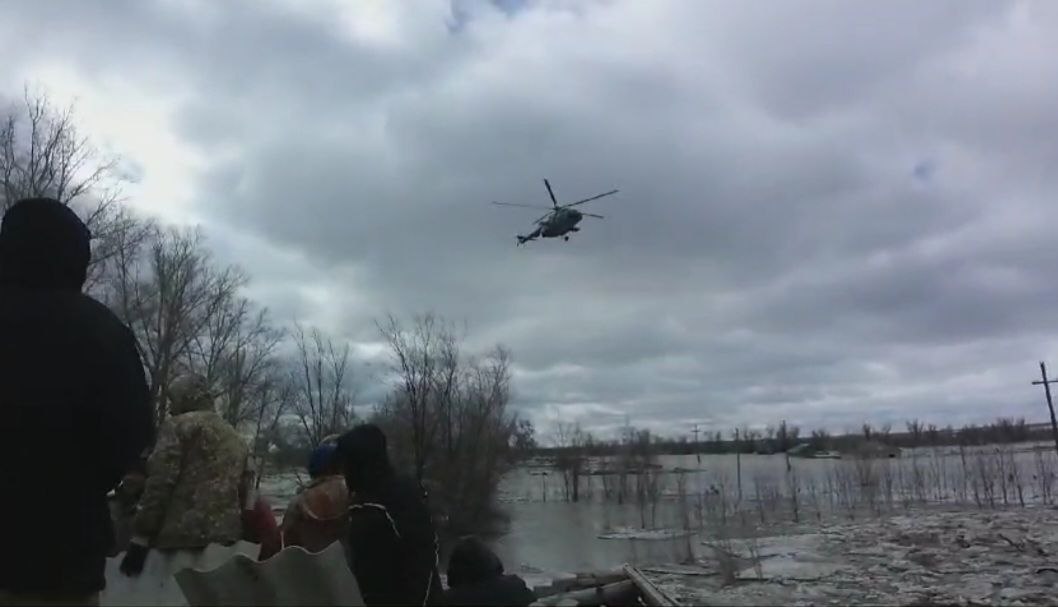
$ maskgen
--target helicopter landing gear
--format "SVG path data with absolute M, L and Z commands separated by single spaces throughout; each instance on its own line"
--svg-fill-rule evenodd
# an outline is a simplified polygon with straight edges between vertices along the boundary
M 565 242 L 568 242 L 569 240 L 569 236 L 564 236 L 563 238 Z

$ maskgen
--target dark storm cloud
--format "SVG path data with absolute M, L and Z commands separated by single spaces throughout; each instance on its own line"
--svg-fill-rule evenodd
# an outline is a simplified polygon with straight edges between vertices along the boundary
M 195 182 L 197 205 L 217 239 L 218 255 L 245 264 L 256 278 L 253 293 L 285 317 L 312 317 L 356 342 L 377 341 L 372 321 L 390 311 L 404 316 L 431 309 L 469 326 L 468 346 L 479 350 L 502 341 L 515 353 L 517 405 L 540 422 L 566 417 L 606 430 L 631 421 L 683 433 L 694 420 L 721 426 L 790 422 L 853 429 L 865 418 L 898 422 L 912 416 L 952 423 L 1016 412 L 1034 416 L 1035 393 L 1024 383 L 1035 359 L 1058 352 L 1048 327 L 1058 322 L 1054 240 L 1049 229 L 1058 155 L 1058 83 L 1041 75 L 1058 71 L 1057 10 L 1045 2 L 890 2 L 874 6 L 830 0 L 763 6 L 737 2 L 497 2 L 466 0 L 398 5 L 283 3 L 36 3 L 2 26 L 15 62 L 65 61 L 104 83 L 116 74 L 180 99 L 171 126 L 208 161 Z M 621 194 L 592 205 L 606 220 L 590 220 L 574 239 L 515 248 L 513 234 L 529 230 L 535 211 L 491 207 L 490 200 L 547 205 L 541 177 L 549 177 L 563 201 L 618 187 Z

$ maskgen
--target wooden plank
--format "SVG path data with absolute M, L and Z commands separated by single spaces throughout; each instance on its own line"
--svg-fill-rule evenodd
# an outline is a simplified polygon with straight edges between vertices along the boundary
M 539 599 L 577 590 L 598 587 L 623 581 L 629 579 L 622 568 L 617 569 L 593 572 L 579 572 L 574 575 L 569 575 L 556 578 L 550 584 L 533 586 L 533 592 Z
M 628 579 L 628 577 L 623 568 L 614 570 L 598 572 L 578 573 L 576 580 L 576 585 L 583 588 L 602 586 L 619 582 Z
M 559 594 L 541 599 L 534 603 L 535 606 L 550 607 L 572 603 L 581 606 L 618 605 L 636 605 L 639 594 L 636 584 L 630 578 L 622 581 L 608 585 Z
M 630 580 L 634 582 L 645 603 L 651 607 L 674 607 L 678 604 L 672 599 L 666 595 L 633 566 L 626 564 L 623 568 Z

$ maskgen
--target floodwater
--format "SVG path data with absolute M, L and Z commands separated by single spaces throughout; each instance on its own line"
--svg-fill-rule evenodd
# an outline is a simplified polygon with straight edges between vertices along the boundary
M 512 520 L 507 533 L 492 542 L 510 572 L 521 574 L 531 583 L 540 583 L 562 573 L 614 567 L 626 562 L 640 565 L 682 562 L 701 555 L 701 542 L 718 533 L 719 521 L 753 526 L 755 533 L 781 529 L 782 525 L 857 517 L 864 512 L 893 512 L 918 505 L 941 504 L 988 508 L 1036 503 L 1055 504 L 1058 464 L 1053 450 L 1030 450 L 1030 444 L 1014 447 L 984 447 L 961 452 L 950 448 L 908 451 L 896 459 L 864 460 L 787 459 L 784 455 L 702 455 L 699 463 L 694 456 L 658 456 L 659 470 L 649 473 L 656 479 L 655 500 L 635 498 L 636 477 L 629 478 L 629 490 L 617 504 L 617 476 L 582 475 L 579 502 L 567 502 L 561 472 L 541 467 L 516 468 L 501 485 L 500 500 Z M 262 483 L 262 492 L 278 505 L 285 504 L 293 492 L 293 482 L 272 477 Z M 643 535 L 642 528 L 671 531 Z

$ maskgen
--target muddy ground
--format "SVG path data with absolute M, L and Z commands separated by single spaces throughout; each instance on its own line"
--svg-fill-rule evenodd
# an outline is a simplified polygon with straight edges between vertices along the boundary
M 709 541 L 695 565 L 640 565 L 648 577 L 683 604 L 700 605 L 1058 605 L 1058 508 L 1041 507 L 1004 510 L 919 510 L 901 515 L 795 529 L 785 535 Z

